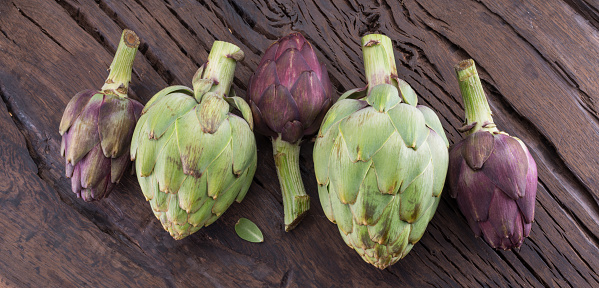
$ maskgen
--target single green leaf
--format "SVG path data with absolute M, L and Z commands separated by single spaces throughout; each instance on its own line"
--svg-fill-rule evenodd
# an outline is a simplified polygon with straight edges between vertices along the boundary
M 401 103 L 388 111 L 388 115 L 396 129 L 400 134 L 405 143 L 406 146 L 414 149 L 418 149 L 426 139 L 429 133 L 429 130 L 425 124 L 425 119 L 422 113 L 416 108 L 407 104 Z
M 369 104 L 375 109 L 379 112 L 385 112 L 396 106 L 401 100 L 398 93 L 397 88 L 392 85 L 388 84 L 380 84 L 373 87 L 370 91 L 366 99 Z
M 231 106 L 238 110 L 242 113 L 242 117 L 245 119 L 249 126 L 252 131 L 253 129 L 253 118 L 251 109 L 247 102 L 241 98 L 239 97 L 233 96 L 231 97 L 224 97 L 224 100 L 228 102 Z M 235 91 L 232 88 L 231 91 Z
M 348 154 L 349 158 L 352 162 L 356 162 L 360 161 L 365 162 L 369 161 L 376 152 L 380 149 L 395 130 L 393 124 L 385 113 L 381 113 L 377 111 L 372 107 L 367 107 L 352 114 L 340 122 L 339 127 L 340 132 L 347 146 L 347 151 L 343 153 Z M 423 122 L 423 128 L 428 132 Z
M 249 242 L 258 243 L 263 242 L 264 238 L 262 233 L 256 224 L 246 218 L 242 218 L 238 220 L 235 226 L 235 230 L 238 236 L 243 239 Z
M 422 105 L 418 105 L 417 107 L 423 115 L 425 119 L 426 126 L 427 126 L 433 130 L 442 138 L 445 143 L 446 147 L 448 147 L 449 143 L 444 131 L 441 123 L 439 119 L 434 111 L 428 107 Z
M 368 85 L 364 87 L 351 89 L 347 91 L 340 96 L 338 100 L 339 101 L 346 99 L 360 99 L 366 96 L 367 92 Z
M 157 93 L 147 102 L 142 111 L 142 115 L 146 113 L 154 104 L 166 96 L 171 94 L 172 93 L 182 93 L 186 94 L 190 96 L 193 96 L 193 91 L 189 88 L 185 86 L 180 85 L 176 85 L 174 86 L 170 86 L 166 88 L 165 88 Z
M 320 130 L 318 134 L 319 137 L 323 135 L 336 124 L 343 119 L 347 117 L 358 110 L 364 108 L 369 104 L 365 101 L 348 99 L 342 101 L 340 100 L 337 102 L 330 108 L 322 122 Z
M 413 106 L 416 106 L 418 101 L 417 96 L 415 92 L 409 84 L 403 80 L 398 78 L 397 80 L 400 91 L 401 96 L 404 102 Z

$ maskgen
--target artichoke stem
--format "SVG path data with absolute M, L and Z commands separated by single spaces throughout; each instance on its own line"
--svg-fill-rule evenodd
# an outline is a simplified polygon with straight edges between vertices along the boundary
M 473 127 L 466 133 L 470 134 L 482 129 L 491 132 L 496 131 L 495 125 L 488 125 L 493 123 L 492 114 L 473 60 L 471 59 L 461 61 L 454 67 L 458 78 L 459 86 L 465 106 L 466 126 L 473 125 Z
M 242 50 L 237 46 L 233 44 L 221 41 L 215 41 L 209 54 L 205 69 L 202 74 L 202 79 L 209 79 L 213 80 L 213 84 L 211 87 L 210 92 L 214 92 L 222 97 L 227 96 L 234 78 L 234 74 L 237 61 L 243 60 L 244 54 Z
M 273 146 L 273 151 L 277 173 L 282 192 L 284 209 L 285 231 L 289 231 L 295 228 L 306 214 L 310 206 L 310 201 L 309 197 L 306 193 L 301 177 L 299 166 L 299 160 L 300 148 L 299 143 L 293 144 L 286 142 L 280 136 L 272 140 Z
M 396 65 L 395 62 L 392 43 L 389 37 L 379 34 L 371 34 L 363 36 L 361 40 L 364 60 L 365 72 L 369 87 L 369 91 L 373 87 L 380 84 L 392 84 L 396 86 L 398 85 L 392 82 L 392 79 L 397 77 Z
M 109 75 L 101 89 L 104 93 L 117 95 L 121 97 L 127 97 L 129 83 L 131 80 L 132 67 L 138 47 L 140 43 L 139 37 L 132 30 L 125 29 L 122 34 L 117 50 L 109 69 L 110 71 Z

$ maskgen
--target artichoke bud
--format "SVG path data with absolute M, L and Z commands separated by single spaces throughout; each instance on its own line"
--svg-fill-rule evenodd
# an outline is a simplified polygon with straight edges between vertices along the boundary
M 243 52 L 236 46 L 227 42 L 215 41 L 206 63 L 199 68 L 192 80 L 193 89 L 183 86 L 171 86 L 160 91 L 148 101 L 133 134 L 131 149 L 131 157 L 136 163 L 136 173 L 145 198 L 150 204 L 155 215 L 174 239 L 181 239 L 216 221 L 234 201 L 240 202 L 244 197 L 252 181 L 257 162 L 256 142 L 250 126 L 253 122 L 249 106 L 243 99 L 233 95 L 231 88 L 236 62 L 243 59 Z M 240 109 L 243 119 L 230 111 L 232 107 Z
M 85 201 L 99 200 L 107 197 L 113 188 L 119 181 L 130 164 L 129 149 L 134 128 L 136 123 L 140 116 L 143 105 L 136 101 L 127 97 L 128 87 L 131 77 L 132 66 L 139 43 L 139 38 L 132 30 L 124 30 L 115 56 L 110 68 L 110 73 L 101 90 L 85 90 L 78 93 L 69 101 L 65 110 L 60 124 L 59 131 L 62 136 L 61 149 L 61 155 L 65 157 L 66 177 L 71 178 L 72 191 Z
M 466 110 L 466 124 L 464 128 L 469 135 L 451 148 L 449 162 L 450 167 L 449 182 L 452 197 L 457 199 L 458 205 L 476 236 L 482 236 L 492 248 L 507 250 L 520 247 L 525 239 L 529 235 L 534 217 L 534 210 L 537 185 L 537 166 L 525 144 L 519 139 L 497 129 L 491 116 L 491 112 L 473 60 L 464 60 L 455 67 Z
M 304 137 L 315 133 L 319 127 L 325 114 L 336 98 L 325 66 L 320 64 L 312 45 L 299 33 L 292 33 L 280 39 L 269 47 L 265 52 L 255 72 L 251 78 L 247 93 L 248 101 L 253 114 L 257 132 L 270 137 L 273 143 L 273 152 L 279 180 L 283 196 L 283 202 L 285 217 L 285 230 L 289 231 L 295 227 L 306 214 L 309 207 L 309 197 L 305 192 L 299 169 L 299 161 L 300 143 Z
M 430 108 L 417 104 L 416 94 L 406 82 L 398 78 L 390 38 L 375 34 L 362 37 L 366 77 L 368 81 L 367 87 L 352 89 L 342 95 L 340 100 L 334 104 L 325 116 L 315 143 L 313 157 L 320 202 L 328 219 L 337 224 L 342 237 L 349 246 L 355 249 L 366 262 L 383 269 L 403 258 L 421 238 L 438 205 L 448 167 L 448 142 L 438 117 Z

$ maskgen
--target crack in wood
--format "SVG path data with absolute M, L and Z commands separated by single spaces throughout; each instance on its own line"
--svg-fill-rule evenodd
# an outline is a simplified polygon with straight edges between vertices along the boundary
M 25 18 L 33 24 L 38 28 L 39 28 L 41 32 L 57 45 L 61 48 L 68 53 L 73 56 L 73 54 L 67 49 L 58 41 L 45 29 L 36 21 L 25 13 L 22 9 L 17 6 L 16 5 L 14 1 L 13 3 L 13 7 Z

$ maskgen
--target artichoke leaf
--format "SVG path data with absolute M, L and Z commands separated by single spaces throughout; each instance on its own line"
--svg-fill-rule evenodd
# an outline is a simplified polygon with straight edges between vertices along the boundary
M 364 162 L 360 161 L 353 163 L 349 157 L 345 143 L 342 138 L 338 138 L 338 139 L 333 146 L 329 166 L 329 174 L 331 185 L 336 192 L 338 199 L 345 204 L 351 204 L 355 203 L 360 186 L 371 165 L 372 161 Z
M 399 133 L 394 132 L 383 146 L 372 158 L 377 177 L 378 189 L 381 193 L 391 194 L 395 194 L 399 191 L 403 178 L 400 177 L 398 168 L 401 158 L 400 156 L 401 150 L 408 149 L 404 144 Z
M 163 89 L 157 93 L 147 102 L 142 111 L 142 115 L 146 113 L 153 105 L 172 93 L 175 94 L 185 94 L 189 96 L 194 96 L 193 91 L 189 88 L 185 86 L 181 85 L 174 85 Z
M 157 190 L 154 196 L 156 196 L 154 198 L 150 200 L 150 203 L 152 208 L 154 212 L 167 212 L 169 207 L 170 195 L 174 195 L 172 194 L 165 193 L 158 191 Z M 152 181 L 154 186 L 158 188 L 158 183 L 157 183 L 155 178 L 153 177 Z
M 412 224 L 419 219 L 420 219 L 424 211 L 430 206 L 433 196 L 433 188 L 434 174 L 432 161 L 429 161 L 429 165 L 427 167 L 406 189 L 401 195 L 400 214 L 402 220 Z
M 209 197 L 207 197 L 207 186 L 206 181 L 207 177 L 205 176 L 198 178 L 191 176 L 186 175 L 184 180 L 182 182 L 177 194 L 179 198 L 178 200 L 180 208 L 184 210 L 189 214 L 195 213 L 204 203 Z
M 429 148 L 428 143 L 425 142 L 417 151 L 408 148 L 400 150 L 400 157 L 398 169 L 398 173 L 401 185 L 400 188 L 400 193 L 403 193 L 406 189 L 419 175 L 423 173 L 431 161 L 431 153 Z
M 329 131 L 332 127 L 337 125 L 341 120 L 347 117 L 353 113 L 367 106 L 369 104 L 365 101 L 349 99 L 345 100 L 340 100 L 333 105 L 326 114 L 325 118 L 324 118 L 318 135 L 320 137 Z
M 186 113 L 195 106 L 197 105 L 194 99 L 185 94 L 179 93 L 171 93 L 168 98 L 166 98 L 158 102 L 156 108 L 147 113 L 147 118 L 148 116 L 146 127 L 149 137 L 158 140 L 177 118 Z
M 174 133 L 170 131 L 171 135 L 165 144 L 156 162 L 154 173 L 155 177 L 158 182 L 160 191 L 166 193 L 171 193 L 176 194 L 178 191 L 185 176 L 186 176 L 183 172 L 181 166 L 181 160 L 176 137 L 173 137 Z
M 254 129 L 254 125 L 252 113 L 251 109 L 247 102 L 240 97 L 234 96 L 229 96 L 231 97 L 226 97 L 224 98 L 231 106 L 232 107 L 240 111 L 244 120 L 248 123 L 250 129 L 252 130 Z M 235 90 L 230 90 L 233 91 Z
M 335 222 L 332 205 L 329 193 L 329 183 L 322 185 L 319 184 L 318 187 L 319 199 L 324 212 L 326 217 L 332 222 Z
M 221 125 L 216 133 L 212 134 L 204 133 L 201 128 L 198 122 L 195 111 L 192 110 L 178 119 L 175 124 L 175 129 L 184 173 L 196 177 L 200 177 L 208 166 L 214 161 L 229 144 L 231 137 L 231 129 L 229 124 Z
M 415 222 L 411 224 L 411 231 L 409 237 L 409 242 L 414 244 L 420 240 L 424 233 L 430 221 L 433 217 L 440 201 L 440 197 L 433 197 L 431 203 L 430 207 L 423 213 L 420 219 Z
M 197 211 L 189 216 L 188 223 L 194 226 L 199 227 L 205 226 L 207 221 L 213 216 L 212 209 L 214 205 L 215 201 L 215 200 L 209 197 L 207 197 L 206 201 L 203 203 Z
M 179 199 L 177 195 L 173 194 L 169 194 L 169 199 L 170 197 L 168 211 L 166 212 L 167 220 L 175 226 L 175 227 L 180 226 L 187 224 L 187 218 L 188 214 L 184 210 L 180 208 L 179 203 Z M 180 234 L 184 234 L 184 231 L 180 231 Z
M 229 115 L 229 124 L 231 128 L 231 144 L 232 154 L 233 172 L 238 178 L 242 172 L 247 170 L 251 163 L 256 161 L 256 145 L 254 133 L 249 128 L 247 123 L 239 117 L 235 115 Z
M 379 112 L 386 112 L 394 107 L 401 102 L 397 88 L 392 85 L 388 84 L 380 84 L 371 88 L 366 99 L 369 104 L 376 110 Z
M 420 110 L 420 111 L 423 115 L 425 119 L 426 126 L 435 131 L 443 140 L 445 144 L 446 148 L 449 147 L 449 143 L 445 133 L 442 125 L 438 117 L 434 111 L 430 108 L 426 106 L 422 105 L 417 105 L 416 108 Z
M 99 93 L 97 90 L 88 89 L 77 93 L 68 103 L 63 114 L 59 127 L 59 131 L 60 135 L 64 135 L 65 132 L 71 127 L 74 122 L 79 116 L 88 103 L 91 98 L 95 95 Z
M 171 129 L 169 132 L 165 133 L 166 135 L 157 140 L 155 139 L 146 139 L 142 142 L 138 148 L 139 150 L 139 156 L 136 161 L 136 165 L 140 165 L 141 170 L 139 175 L 145 177 L 151 175 L 155 168 L 158 158 L 160 155 L 166 144 L 170 139 L 174 133 L 174 129 Z
M 253 181 L 253 176 L 255 173 L 257 165 L 257 156 L 254 156 L 249 167 L 246 170 L 240 177 L 240 180 L 243 181 L 240 191 L 238 195 L 235 200 L 236 202 L 240 203 L 244 198 L 249 190 L 250 186 Z
M 444 139 L 440 136 L 435 131 L 431 129 L 427 141 L 428 146 L 431 153 L 431 157 L 432 161 L 434 174 L 433 189 L 433 196 L 438 197 L 441 193 L 443 189 L 445 183 L 448 167 L 449 157 L 447 149 L 445 145 Z
M 427 138 L 429 133 L 429 130 L 425 123 L 425 119 L 422 113 L 416 108 L 408 104 L 400 103 L 388 112 L 389 117 L 396 129 L 400 134 L 406 146 L 417 150 Z
M 246 218 L 240 218 L 235 225 L 235 230 L 238 236 L 243 239 L 249 242 L 258 243 L 263 242 L 264 238 L 262 233 L 256 224 Z
M 226 190 L 220 192 L 215 200 L 216 200 L 212 210 L 212 213 L 216 215 L 222 215 L 229 207 L 235 200 L 238 196 L 240 192 L 241 187 L 243 187 L 244 182 L 242 178 L 235 178 Z
M 329 192 L 329 194 L 335 222 L 338 226 L 341 233 L 347 235 L 353 231 L 353 216 L 351 210 L 348 205 L 342 203 L 337 196 L 337 192 L 333 190 Z M 329 189 L 333 188 L 331 185 Z
M 362 225 L 367 225 L 372 226 L 379 222 L 381 216 L 393 199 L 393 196 L 388 194 L 384 194 L 379 191 L 375 169 L 369 169 L 369 170 L 360 187 L 356 202 L 350 206 L 351 209 L 355 218 L 355 223 Z
M 398 86 L 401 93 L 401 96 L 404 102 L 412 106 L 417 106 L 418 99 L 416 93 L 408 83 L 402 79 L 397 78 Z
M 231 158 L 234 157 L 230 143 L 223 150 L 206 169 L 208 196 L 216 200 L 218 197 L 222 197 L 221 193 L 225 191 L 227 187 L 237 179 L 232 172 L 233 171 Z M 231 202 L 236 198 L 233 196 Z M 238 196 L 236 192 L 234 196 Z
M 202 102 L 197 106 L 196 111 L 197 117 L 203 132 L 213 134 L 217 131 L 222 123 L 228 118 L 229 114 L 229 110 L 230 106 L 223 98 L 215 93 L 210 92 L 205 95 Z
M 364 87 L 351 89 L 342 94 L 338 99 L 337 102 L 347 99 L 359 99 L 364 98 L 367 94 L 368 84 Z
M 319 185 L 324 185 L 329 183 L 329 163 L 332 149 L 335 142 L 341 141 L 338 128 L 338 123 L 337 125 L 325 133 L 322 137 L 318 137 L 314 145 L 313 152 L 314 170 L 317 181 Z
M 98 129 L 102 148 L 105 157 L 114 158 L 120 157 L 128 148 L 131 135 L 131 131 L 136 122 L 135 116 L 133 112 L 133 104 L 130 99 L 122 98 L 111 95 L 106 95 L 103 103 L 99 111 Z
M 384 145 L 394 131 L 393 125 L 385 113 L 380 113 L 371 107 L 367 107 L 352 114 L 340 122 L 339 127 L 340 132 L 347 147 L 347 152 L 352 162 L 356 162 L 369 161 L 374 154 Z

